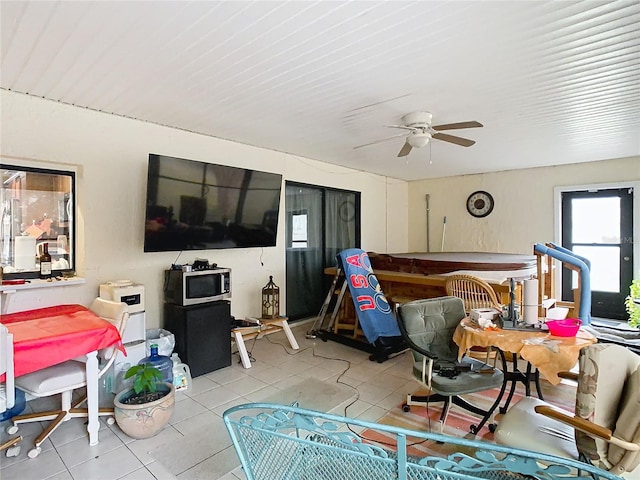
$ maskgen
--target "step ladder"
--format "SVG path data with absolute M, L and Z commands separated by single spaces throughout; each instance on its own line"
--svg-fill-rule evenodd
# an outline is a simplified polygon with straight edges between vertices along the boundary
M 346 279 L 342 274 L 342 268 L 337 268 L 336 274 L 320 311 L 311 329 L 306 335 L 307 338 L 316 338 L 319 331 L 330 332 L 335 330 L 337 317 L 348 286 Z M 351 325 L 356 331 L 358 326 L 356 317 L 356 326 Z M 327 323 L 327 317 L 330 311 L 329 321 Z
M 337 319 L 348 285 L 347 278 L 343 275 L 343 271 L 339 266 L 330 288 L 319 313 L 311 329 L 306 333 L 306 338 L 313 339 L 320 337 L 323 341 L 332 340 L 366 352 L 370 353 L 369 360 L 381 363 L 387 360 L 391 355 L 405 351 L 408 347 L 400 337 L 388 337 L 384 339 L 380 338 L 373 344 L 366 342 L 364 333 L 360 327 L 357 312 L 354 319 L 354 323 L 339 323 Z M 342 334 L 345 329 L 353 332 L 351 336 Z

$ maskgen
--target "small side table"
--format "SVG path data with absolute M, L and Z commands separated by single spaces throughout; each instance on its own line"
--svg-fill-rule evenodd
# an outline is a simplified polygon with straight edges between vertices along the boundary
M 289 326 L 287 317 L 279 317 L 274 319 L 258 319 L 260 323 L 255 326 L 245 327 L 238 327 L 231 330 L 231 338 L 235 341 L 244 368 L 251 368 L 251 362 L 246 348 L 245 341 L 256 338 L 261 338 L 266 335 L 282 330 L 285 334 L 293 350 L 298 350 L 299 346 Z

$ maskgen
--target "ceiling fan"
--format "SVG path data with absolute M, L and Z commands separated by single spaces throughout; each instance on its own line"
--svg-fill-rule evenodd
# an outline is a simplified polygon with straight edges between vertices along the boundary
M 387 127 L 403 129 L 409 131 L 385 139 L 354 147 L 359 148 L 388 141 L 400 137 L 405 137 L 405 142 L 397 156 L 402 157 L 407 156 L 413 148 L 419 148 L 425 146 L 432 139 L 444 141 L 465 147 L 471 147 L 476 141 L 440 132 L 446 130 L 482 127 L 483 125 L 476 121 L 471 121 L 439 125 L 431 125 L 432 114 L 428 112 L 414 112 L 404 115 L 401 119 L 403 125 L 387 125 Z

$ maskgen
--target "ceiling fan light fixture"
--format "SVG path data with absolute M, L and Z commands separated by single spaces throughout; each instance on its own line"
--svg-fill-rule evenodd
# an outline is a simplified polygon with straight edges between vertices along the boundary
M 414 133 L 408 136 L 407 141 L 411 147 L 416 148 L 425 147 L 423 146 L 427 145 L 431 138 L 431 135 L 428 133 Z

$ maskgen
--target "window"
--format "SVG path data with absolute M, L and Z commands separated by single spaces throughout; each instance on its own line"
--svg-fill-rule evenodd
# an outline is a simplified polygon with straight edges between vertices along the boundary
M 291 232 L 291 248 L 308 248 L 308 235 L 307 218 L 308 216 L 306 211 L 302 212 L 291 212 L 291 224 L 290 228 Z
M 0 263 L 6 278 L 37 278 L 39 274 L 39 256 L 46 243 L 52 258 L 52 269 L 55 277 L 75 269 L 75 173 L 71 171 L 54 170 L 2 164 L 0 170 L 2 177 L 2 187 L 0 191 Z

